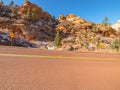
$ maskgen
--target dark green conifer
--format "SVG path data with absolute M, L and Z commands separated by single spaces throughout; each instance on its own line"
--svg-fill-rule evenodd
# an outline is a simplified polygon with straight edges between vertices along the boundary
M 60 35 L 58 30 L 56 36 L 54 40 L 54 45 L 58 47 L 60 44 Z

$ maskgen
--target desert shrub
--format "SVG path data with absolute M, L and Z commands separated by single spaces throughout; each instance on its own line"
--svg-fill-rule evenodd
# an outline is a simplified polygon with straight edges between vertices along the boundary
M 98 42 L 97 44 L 97 48 L 100 49 L 105 49 L 106 48 L 104 43 Z
M 120 46 L 120 40 L 118 39 L 116 39 L 112 41 L 110 45 L 110 47 L 114 50 L 116 50 L 116 52 L 119 52 Z
M 92 32 L 96 33 L 97 31 L 97 26 L 93 25 L 95 26 L 92 26 Z

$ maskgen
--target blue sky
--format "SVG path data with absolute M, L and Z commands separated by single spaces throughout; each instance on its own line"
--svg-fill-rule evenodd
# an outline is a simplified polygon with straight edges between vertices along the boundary
M 101 22 L 105 16 L 108 16 L 109 17 L 109 21 L 110 23 L 114 23 L 118 20 L 120 19 L 120 0 L 28 0 L 36 4 L 40 7 L 45 11 L 49 12 L 50 14 L 56 16 L 54 17 L 58 17 L 61 12 L 62 14 L 66 15 L 70 13 L 72 13 L 76 15 L 76 16 L 80 16 L 80 17 L 92 22 L 98 23 L 102 23 Z M 20 5 L 25 1 L 23 0 L 12 0 L 16 3 Z M 11 1 L 9 0 L 3 0 L 5 4 L 7 4 Z

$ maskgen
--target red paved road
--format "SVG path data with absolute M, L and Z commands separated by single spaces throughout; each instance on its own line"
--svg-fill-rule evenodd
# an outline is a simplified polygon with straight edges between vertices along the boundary
M 0 56 L 0 90 L 120 90 L 120 62 L 108 61 L 91 61 L 77 60 L 51 59 L 36 58 L 20 57 L 8 57 Z M 53 55 L 66 56 L 85 57 L 104 57 L 115 58 L 119 59 L 120 55 L 115 55 L 109 54 L 111 55 L 103 54 L 101 55 L 97 54 L 73 53 L 69 52 L 65 52 L 47 51 L 43 51 L 36 49 L 15 48 L 10 47 L 5 47 L 1 46 L 0 53 L 9 53 L 26 54 L 43 55 Z

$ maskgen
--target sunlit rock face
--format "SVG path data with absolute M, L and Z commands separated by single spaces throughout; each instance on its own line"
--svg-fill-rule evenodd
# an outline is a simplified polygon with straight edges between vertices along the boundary
M 120 30 L 120 20 L 118 20 L 115 24 L 111 25 L 112 27 L 113 28 L 117 30 L 117 31 Z
M 28 9 L 32 9 L 30 10 L 35 9 L 36 11 L 36 12 L 35 16 L 37 20 L 44 19 L 42 20 L 49 21 L 51 17 L 52 16 L 48 13 L 43 11 L 41 8 L 34 4 L 28 1 L 25 1 L 22 6 L 18 8 L 18 12 L 21 16 L 22 18 L 26 18 L 25 17 L 27 13 Z

